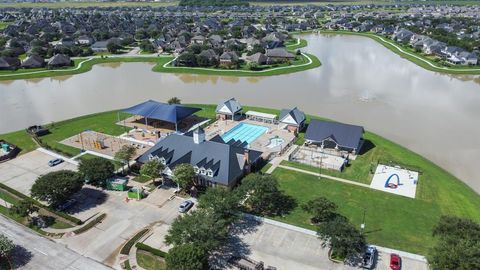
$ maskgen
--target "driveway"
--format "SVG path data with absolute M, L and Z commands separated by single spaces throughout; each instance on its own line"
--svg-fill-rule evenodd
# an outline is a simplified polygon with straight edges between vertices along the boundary
M 12 259 L 14 265 L 14 269 L 58 269 L 73 270 L 86 269 L 105 270 L 110 268 L 101 264 L 94 260 L 86 258 L 75 252 L 63 246 L 38 235 L 29 229 L 18 224 L 0 215 L 0 231 L 12 240 L 18 246 L 13 250 Z
M 40 175 L 46 174 L 50 172 L 61 170 L 70 170 L 77 171 L 77 166 L 66 161 L 54 167 L 48 167 L 48 161 L 57 158 L 44 152 L 37 150 L 31 152 L 18 156 L 14 159 L 0 164 L 0 182 L 23 193 L 24 194 L 29 196 L 31 187 Z
M 78 200 L 83 202 L 72 209 L 74 216 L 83 220 L 87 219 L 98 213 L 108 213 L 104 221 L 88 231 L 79 235 L 67 237 L 56 240 L 82 255 L 86 256 L 110 266 L 118 267 L 119 265 L 117 256 L 124 243 L 142 229 L 150 225 L 157 223 L 171 224 L 178 215 L 178 207 L 182 201 L 181 199 L 175 199 L 169 200 L 174 191 L 173 189 L 165 190 L 164 189 L 156 190 L 145 199 L 140 201 L 131 200 L 126 202 L 126 192 L 104 191 L 91 187 L 86 187 L 79 196 Z

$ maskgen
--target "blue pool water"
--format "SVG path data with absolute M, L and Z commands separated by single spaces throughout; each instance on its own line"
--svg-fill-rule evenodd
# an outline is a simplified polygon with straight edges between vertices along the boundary
M 254 125 L 245 123 L 241 123 L 236 126 L 221 136 L 224 141 L 227 142 L 233 139 L 239 141 L 245 142 L 249 144 L 262 135 L 268 131 L 268 128 L 263 126 Z

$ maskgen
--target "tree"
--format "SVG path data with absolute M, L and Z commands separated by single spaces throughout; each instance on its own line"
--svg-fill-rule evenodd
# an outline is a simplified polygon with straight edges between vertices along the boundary
M 193 244 L 187 244 L 183 245 L 176 246 L 169 250 L 168 254 L 166 257 L 167 270 L 201 270 L 208 269 L 207 252 L 203 249 Z
M 72 171 L 66 170 L 59 170 L 61 171 L 51 172 L 39 177 L 33 185 L 31 189 L 31 196 L 35 198 L 46 202 L 53 206 L 57 206 L 63 203 L 67 200 L 74 194 L 82 189 L 84 182 L 80 174 Z
M 193 244 L 207 251 L 213 252 L 224 244 L 228 236 L 228 225 L 230 225 L 227 220 L 219 219 L 211 212 L 200 208 L 199 210 L 193 211 L 177 218 L 175 220 L 170 227 L 165 238 L 166 243 L 176 246 L 188 244 Z
M 81 160 L 78 168 L 79 172 L 83 177 L 86 182 L 94 186 L 101 187 L 106 187 L 106 180 L 110 178 L 114 175 L 114 166 L 112 162 L 103 158 L 96 157 L 94 158 Z
M 176 166 L 173 171 L 173 175 L 172 180 L 177 184 L 179 188 L 186 190 L 188 189 L 188 187 L 192 185 L 195 176 L 195 172 L 192 166 L 193 165 L 191 165 L 187 163 L 183 163 Z
M 142 40 L 139 46 L 142 50 L 142 51 L 146 52 L 153 53 L 155 52 L 155 48 L 151 42 L 147 40 Z
M 9 210 L 10 213 L 13 214 L 17 215 L 21 217 L 26 217 L 33 213 L 37 212 L 38 211 L 38 207 L 35 206 L 32 201 L 26 200 L 21 200 L 17 205 L 13 205 Z
M 292 197 L 285 195 L 281 190 L 280 192 L 277 179 L 273 176 L 269 175 L 250 174 L 244 178 L 240 187 L 236 189 L 239 197 L 245 199 L 244 206 L 251 212 L 262 215 L 281 215 L 289 211 L 295 207 L 295 201 Z
M 318 197 L 318 198 L 308 201 L 306 204 L 302 205 L 302 209 L 314 216 L 311 219 L 312 223 L 317 223 L 329 221 L 335 217 L 338 206 L 333 202 L 324 197 Z
M 196 55 L 190 52 L 183 52 L 177 59 L 178 63 L 182 65 L 190 67 L 194 67 L 197 66 L 196 57 Z
M 432 270 L 443 270 L 456 269 L 460 270 L 475 269 L 480 269 L 480 262 L 478 259 L 480 252 L 480 224 L 468 219 L 449 216 L 442 216 L 433 230 L 433 236 L 439 239 L 437 240 L 429 259 L 430 266 Z
M 133 146 L 127 145 L 123 145 L 115 154 L 115 159 L 119 161 L 125 165 L 127 165 L 130 170 L 130 162 L 133 158 L 136 152 L 136 150 Z
M 0 258 L 7 258 L 12 251 L 15 247 L 15 244 L 8 238 L 5 235 L 1 234 L 0 235 Z
M 211 212 L 217 219 L 222 219 L 227 222 L 231 223 L 236 220 L 238 216 L 239 206 L 239 199 L 236 193 L 229 191 L 225 189 L 217 188 L 209 188 L 199 199 L 198 208 Z
M 324 245 L 330 247 L 332 251 L 332 256 L 343 258 L 357 256 L 363 251 L 366 244 L 366 241 L 362 233 L 356 229 L 345 217 L 338 215 L 337 217 L 330 221 L 324 223 L 318 227 L 317 232 L 318 236 L 324 241 Z
M 160 161 L 156 159 L 152 159 L 143 164 L 140 170 L 140 174 L 148 177 L 151 179 L 155 179 L 160 177 L 161 176 L 161 172 L 163 171 L 165 167 Z
M 109 42 L 108 42 L 106 47 L 109 52 L 114 54 L 118 53 L 118 51 L 122 49 L 122 48 L 123 47 L 115 42 L 111 41 Z
M 168 104 L 172 105 L 173 104 L 181 104 L 181 100 L 177 97 L 173 97 L 168 100 Z

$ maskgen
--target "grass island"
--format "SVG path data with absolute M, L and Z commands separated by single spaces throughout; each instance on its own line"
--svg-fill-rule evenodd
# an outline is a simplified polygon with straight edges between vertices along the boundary
M 49 69 L 45 68 L 8 70 L 0 71 L 0 81 L 9 80 L 40 78 L 73 75 L 90 71 L 95 64 L 126 62 L 144 62 L 155 63 L 155 66 L 151 70 L 155 72 L 199 74 L 223 76 L 271 76 L 298 72 L 318 67 L 322 64 L 317 57 L 311 54 L 302 52 L 295 60 L 277 64 L 269 65 L 259 66 L 259 70 L 250 70 L 245 63 L 237 69 L 187 67 L 175 67 L 170 64 L 176 59 L 173 55 L 167 54 L 144 54 L 127 56 L 119 55 L 100 55 L 83 58 L 77 58 L 73 60 L 73 66 L 59 69 Z M 288 41 L 284 47 L 289 51 L 293 52 L 299 49 L 307 46 L 307 41 L 302 39 Z

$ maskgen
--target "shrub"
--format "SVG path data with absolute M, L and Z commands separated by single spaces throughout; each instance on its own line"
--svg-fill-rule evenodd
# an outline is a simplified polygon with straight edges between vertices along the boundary
M 130 250 L 135 243 L 149 230 L 147 229 L 143 229 L 135 235 L 129 240 L 128 240 L 122 248 L 120 252 L 120 254 L 127 255 L 129 254 Z

